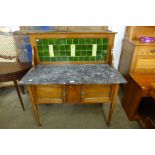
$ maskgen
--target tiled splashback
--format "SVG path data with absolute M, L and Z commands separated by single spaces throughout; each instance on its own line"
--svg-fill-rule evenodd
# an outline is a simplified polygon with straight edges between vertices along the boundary
M 64 61 L 106 61 L 107 56 L 108 44 L 108 39 L 106 38 L 77 38 L 55 39 L 51 38 L 53 39 L 36 39 L 39 57 L 40 61 L 56 61 L 54 62 L 61 61 L 59 62 Z

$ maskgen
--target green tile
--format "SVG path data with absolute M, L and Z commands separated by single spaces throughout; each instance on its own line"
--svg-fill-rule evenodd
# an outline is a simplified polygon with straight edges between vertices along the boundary
M 67 61 L 68 60 L 67 57 L 61 57 L 61 61 Z
M 65 45 L 65 50 L 71 50 L 70 47 L 70 45 Z
M 56 61 L 56 58 L 55 57 L 51 57 L 50 60 L 52 61 Z
M 83 38 L 79 38 L 78 40 L 78 44 L 85 44 L 85 39 Z
M 95 55 L 94 57 L 93 55 L 91 58 L 90 56 L 90 61 L 95 61 L 96 59 Z
M 107 57 L 108 56 L 104 55 L 102 56 L 102 60 L 106 61 Z
M 108 39 L 107 38 L 103 38 L 103 44 L 108 44 Z
M 76 56 L 80 56 L 80 51 L 76 51 L 75 54 Z
M 54 51 L 54 56 L 57 56 L 55 57 L 60 56 L 60 52 L 58 51 Z
M 87 51 L 87 56 L 92 56 L 92 51 Z
M 60 44 L 60 39 L 55 39 L 55 40 L 54 44 L 58 44 L 56 45 Z
M 39 52 L 43 51 L 43 46 L 38 46 L 38 50 Z
M 97 45 L 97 50 L 103 50 L 103 45 Z
M 64 38 L 65 39 L 60 39 L 60 44 L 64 44 L 63 45 L 67 44 L 67 40 Z
M 72 44 L 72 39 L 71 38 L 67 38 L 67 44 Z
M 103 51 L 97 51 L 97 55 L 102 55 L 103 53 Z
M 42 52 L 38 52 L 39 56 L 40 58 L 40 56 L 44 56 L 44 53 Z
M 43 39 L 43 45 L 48 45 L 49 43 L 48 44 L 48 39 Z
M 70 51 L 66 51 L 66 56 L 71 56 L 71 52 Z
M 44 57 L 39 57 L 40 61 L 44 61 L 45 60 Z
M 103 42 L 103 38 L 97 38 L 97 44 L 101 44 L 102 46 Z
M 92 44 L 93 40 L 92 38 L 86 38 L 85 40 L 85 44 Z
M 68 57 L 68 61 L 74 61 L 74 57 Z
M 66 52 L 64 51 L 60 51 L 60 56 L 66 56 Z
M 45 57 L 45 61 L 50 61 L 50 57 Z
M 103 50 L 107 50 L 108 49 L 108 45 L 103 45 Z
M 81 50 L 87 50 L 87 46 L 85 45 L 81 45 Z
M 87 56 L 87 51 L 80 51 L 80 56 Z
M 38 46 L 38 50 L 43 50 L 43 46 Z
M 92 50 L 92 45 L 86 45 L 86 49 L 88 50 Z
M 73 44 L 78 44 L 78 39 L 76 38 L 73 39 Z
M 82 45 L 76 45 L 75 48 L 75 50 L 82 50 Z
M 85 57 L 85 61 L 89 61 L 90 59 L 90 57 Z
M 96 61 L 101 61 L 101 56 L 96 56 Z
M 36 40 L 38 46 L 42 46 L 43 44 L 43 40 L 41 39 L 36 39 Z
M 64 49 L 65 51 L 65 45 L 59 45 L 59 50 L 63 51 Z
M 43 46 L 44 51 L 48 51 L 49 50 L 49 46 Z
M 49 52 L 44 52 L 44 56 L 49 56 Z
M 53 50 L 58 50 L 59 48 L 58 47 L 60 46 L 56 45 L 53 45 Z
M 61 57 L 55 57 L 56 59 L 56 61 L 61 61 Z
M 105 56 L 107 54 L 107 50 L 103 50 L 102 54 L 103 53 Z
M 97 44 L 97 39 L 95 38 L 92 39 L 92 44 Z
M 79 61 L 85 61 L 85 57 L 79 57 Z
M 49 44 L 54 44 L 55 40 L 56 39 L 49 39 Z
M 78 57 L 74 57 L 74 61 L 79 61 L 79 58 Z

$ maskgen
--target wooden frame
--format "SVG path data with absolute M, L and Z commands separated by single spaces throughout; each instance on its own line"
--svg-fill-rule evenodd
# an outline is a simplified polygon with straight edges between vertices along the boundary
M 111 65 L 112 65 L 112 61 L 113 57 L 112 53 L 112 49 L 114 45 L 114 41 L 115 33 L 111 32 L 49 32 L 43 33 L 45 32 L 40 32 L 38 33 L 30 33 L 30 41 L 32 46 L 33 52 L 33 63 L 34 67 L 39 64 L 101 64 L 105 63 Z M 106 62 L 102 61 L 93 61 L 87 62 L 83 61 L 77 62 L 40 62 L 38 55 L 38 51 L 36 43 L 36 39 L 42 39 L 45 38 L 96 38 L 108 38 L 109 42 L 108 50 L 107 54 L 107 58 Z M 42 103 L 46 104 L 49 103 L 49 104 L 54 103 L 66 103 L 73 104 L 77 103 L 80 104 L 87 104 L 87 102 L 85 102 L 84 98 L 88 97 L 83 95 L 84 91 L 88 91 L 89 88 L 86 88 L 86 85 L 88 86 L 88 84 L 79 84 L 80 85 L 68 84 L 63 85 L 61 84 L 57 84 L 58 90 L 53 91 L 53 92 L 52 96 L 48 95 L 52 93 L 52 84 L 44 85 L 38 84 L 40 85 L 29 85 L 28 88 L 32 104 L 32 108 L 36 121 L 39 126 L 41 125 L 37 108 L 37 104 L 41 104 Z M 95 89 L 94 94 L 99 94 L 101 89 L 103 90 L 101 94 L 102 95 L 94 96 L 93 94 L 91 99 L 91 95 L 87 95 L 89 96 L 89 103 L 95 104 L 98 103 L 102 104 L 103 103 L 107 103 L 111 104 L 110 107 L 109 115 L 108 119 L 108 123 L 110 126 L 112 115 L 114 110 L 116 97 L 118 92 L 119 86 L 118 84 L 102 84 L 102 87 L 100 84 L 90 84 L 90 89 L 94 89 L 92 87 L 96 85 Z M 45 95 L 45 97 L 46 98 L 42 98 L 43 96 L 48 90 L 49 94 Z M 42 87 L 42 88 L 37 90 L 37 87 Z M 37 91 L 41 91 L 37 93 Z
M 90 64 L 94 63 L 99 64 L 106 63 L 111 65 L 112 61 L 112 51 L 114 44 L 114 39 L 115 33 L 111 32 L 75 32 L 66 32 L 68 33 L 62 32 L 57 32 L 47 33 L 43 33 L 39 32 L 41 33 L 30 33 L 30 40 L 32 47 L 33 51 L 33 55 L 32 59 L 33 61 L 33 65 L 36 66 L 38 64 L 88 64 L 86 63 Z M 92 61 L 88 62 L 40 62 L 38 54 L 38 51 L 36 43 L 36 39 L 55 38 L 104 38 L 108 38 L 109 42 L 108 50 L 107 54 L 107 58 L 106 62 L 100 61 L 96 62 Z

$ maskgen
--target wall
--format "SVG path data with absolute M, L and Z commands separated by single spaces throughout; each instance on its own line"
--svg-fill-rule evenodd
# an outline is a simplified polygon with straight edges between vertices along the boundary
M 118 33 L 116 35 L 115 37 L 114 46 L 113 52 L 114 54 L 114 64 L 115 68 L 117 68 L 118 70 L 119 61 L 122 47 L 123 39 L 125 31 L 125 26 L 109 26 L 109 30 L 111 30 Z
M 0 26 L 0 31 L 5 32 L 11 32 L 19 30 L 19 26 Z

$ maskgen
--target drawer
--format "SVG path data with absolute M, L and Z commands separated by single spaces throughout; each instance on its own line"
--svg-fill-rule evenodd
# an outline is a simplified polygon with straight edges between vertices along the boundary
M 137 55 L 144 55 L 155 56 L 155 46 L 139 46 L 141 47 L 136 47 L 136 51 Z
M 133 71 L 136 72 L 151 72 L 149 73 L 154 72 L 155 72 L 155 57 L 143 56 L 137 56 L 136 61 L 135 59 L 134 67 Z

